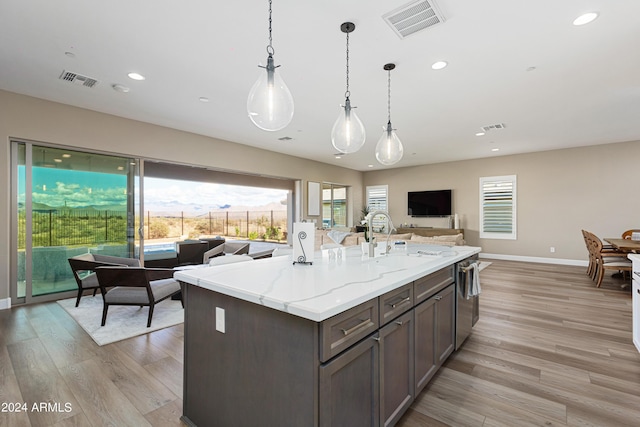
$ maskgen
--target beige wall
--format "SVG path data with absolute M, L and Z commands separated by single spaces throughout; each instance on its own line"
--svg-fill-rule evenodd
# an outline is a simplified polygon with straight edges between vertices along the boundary
M 296 179 L 302 180 L 305 194 L 307 181 L 332 182 L 352 186 L 353 194 L 358 195 L 351 210 L 356 215 L 361 210 L 362 173 L 321 163 L 180 131 L 20 95 L 0 90 L 0 138 L 4 146 L 0 149 L 0 237 L 0 301 L 9 297 L 9 278 L 10 176 L 9 139 L 15 138 L 128 155 L 263 175 Z M 302 204 L 305 213 L 307 204 L 305 199 Z
M 585 260 L 587 255 L 580 229 L 587 229 L 602 237 L 618 237 L 625 229 L 640 228 L 640 193 L 637 187 L 639 173 L 640 141 L 587 147 L 439 164 L 364 173 L 364 186 L 388 184 L 389 188 L 390 213 L 396 226 L 406 222 L 426 226 L 447 226 L 447 220 L 408 217 L 406 213 L 407 191 L 453 189 L 454 209 L 461 217 L 461 227 L 465 229 L 465 237 L 469 244 L 483 247 L 484 253 L 523 257 L 540 257 L 555 260 Z M 517 175 L 517 240 L 479 239 L 479 177 Z M 556 253 L 550 253 L 550 246 L 556 247 Z

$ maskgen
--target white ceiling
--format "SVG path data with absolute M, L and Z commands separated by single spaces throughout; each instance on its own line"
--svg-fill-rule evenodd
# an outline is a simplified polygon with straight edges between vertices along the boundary
M 405 147 L 405 156 L 396 167 L 635 140 L 640 140 L 640 0 L 436 0 L 446 21 L 401 40 L 381 18 L 410 0 L 273 0 L 273 42 L 276 64 L 295 98 L 295 114 L 290 126 L 279 132 L 262 132 L 246 116 L 246 97 L 266 61 L 268 1 L 154 0 L 1 0 L 0 5 L 0 89 L 359 170 L 383 169 L 375 160 L 374 148 L 387 120 L 387 72 L 382 69 L 386 62 L 396 63 L 391 82 L 391 119 Z M 359 152 L 335 160 L 329 133 L 344 101 L 346 38 L 339 26 L 347 20 L 357 24 L 350 38 L 350 98 L 367 130 L 367 143 Z M 58 79 L 64 69 L 97 79 L 99 83 L 90 89 Z M 600 12 L 599 18 L 586 26 L 572 26 L 573 19 L 588 11 Z M 504 123 L 506 128 L 475 137 L 481 126 Z M 130 80 L 126 75 L 133 70 L 147 76 L 144 82 Z M 448 61 L 449 67 L 435 72 L 430 66 L 437 60 Z M 112 84 L 128 85 L 129 93 L 113 91 Z

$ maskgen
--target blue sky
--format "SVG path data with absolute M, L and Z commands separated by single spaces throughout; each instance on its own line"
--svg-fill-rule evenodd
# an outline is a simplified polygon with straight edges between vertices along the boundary
M 35 167 L 33 171 L 33 192 L 32 197 L 34 203 L 41 203 L 54 207 L 64 206 L 73 207 L 92 205 L 113 205 L 126 204 L 126 195 L 124 191 L 126 187 L 126 175 L 120 175 L 68 170 L 61 170 L 50 168 L 41 168 Z M 24 180 L 20 178 L 19 190 L 20 200 L 24 202 L 25 185 Z

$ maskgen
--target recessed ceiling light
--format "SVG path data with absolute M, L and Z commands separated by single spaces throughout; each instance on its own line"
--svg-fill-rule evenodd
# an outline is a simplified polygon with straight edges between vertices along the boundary
M 145 78 L 144 76 L 140 74 L 135 72 L 132 72 L 128 74 L 128 77 L 134 80 L 136 80 L 140 81 L 145 80 Z
M 499 148 L 492 148 L 491 150 L 492 152 L 496 152 L 499 151 Z
M 71 154 L 68 154 L 66 153 L 61 155 L 63 156 L 61 157 L 66 158 L 70 158 L 71 156 Z
M 590 12 L 582 15 L 577 18 L 573 21 L 573 25 L 578 26 L 587 24 L 593 21 L 598 17 L 598 13 L 596 12 Z
M 373 168 L 373 164 L 369 164 L 368 167 L 369 168 Z
M 333 157 L 335 157 L 335 159 L 340 159 L 343 157 L 341 155 L 337 154 Z
M 485 132 L 479 132 L 474 135 L 476 136 L 484 136 L 485 134 Z
M 59 163 L 63 162 L 62 161 L 61 159 L 55 158 L 54 157 L 54 162 Z
M 448 64 L 447 62 L 443 61 L 438 61 L 434 63 L 433 63 L 431 67 L 434 70 L 439 70 L 445 68 Z
M 200 102 L 207 103 L 209 102 L 209 98 L 205 97 L 200 97 L 199 100 Z

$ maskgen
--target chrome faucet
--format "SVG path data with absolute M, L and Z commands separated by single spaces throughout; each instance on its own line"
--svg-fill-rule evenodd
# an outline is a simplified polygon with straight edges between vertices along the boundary
M 390 234 L 395 228 L 392 223 L 390 215 L 385 211 L 373 211 L 368 214 L 365 218 L 367 222 L 369 240 L 368 245 L 368 257 L 375 257 L 375 248 L 378 244 L 374 242 L 373 233 L 373 228 L 372 221 L 374 217 L 378 215 L 382 215 L 386 217 L 388 221 L 388 230 L 385 250 L 384 253 L 385 255 L 389 253 L 390 249 L 389 242 Z

